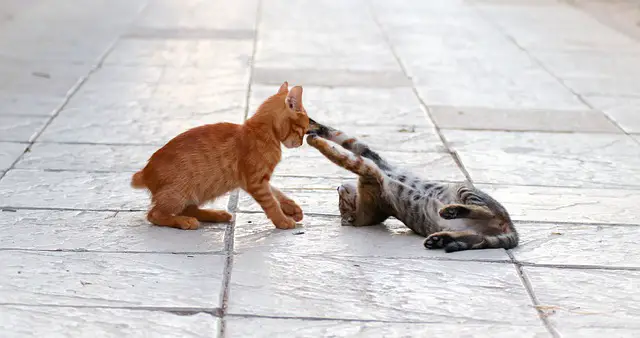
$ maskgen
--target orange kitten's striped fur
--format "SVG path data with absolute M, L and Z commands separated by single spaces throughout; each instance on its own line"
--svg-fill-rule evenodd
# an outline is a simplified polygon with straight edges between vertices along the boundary
M 151 192 L 153 205 L 147 216 L 148 220 L 156 225 L 187 229 L 198 229 L 199 221 L 212 222 L 228 222 L 233 216 L 226 211 L 199 209 L 201 205 L 237 188 L 245 190 L 258 202 L 277 228 L 284 229 L 294 228 L 296 221 L 302 220 L 303 212 L 298 205 L 269 183 L 273 171 L 281 159 L 281 143 L 290 148 L 302 146 L 304 134 L 308 130 L 309 120 L 302 103 L 302 87 L 293 87 L 290 92 L 286 81 L 276 94 L 264 101 L 255 114 L 242 125 L 230 123 L 220 123 L 196 127 L 177 136 L 153 154 L 145 168 L 133 175 L 131 185 L 135 188 L 146 188 Z

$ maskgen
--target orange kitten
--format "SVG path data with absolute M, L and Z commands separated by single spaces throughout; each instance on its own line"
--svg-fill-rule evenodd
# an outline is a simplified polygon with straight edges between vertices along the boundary
M 297 204 L 269 183 L 273 171 L 281 159 L 281 143 L 290 149 L 301 146 L 310 121 L 302 104 L 302 87 L 296 86 L 289 91 L 286 81 L 276 94 L 270 97 L 261 104 L 256 113 L 243 124 L 221 123 L 206 125 L 191 129 L 177 136 L 153 154 L 144 168 L 132 176 L 131 186 L 135 188 L 146 188 L 151 192 L 153 205 L 146 218 L 156 225 L 187 229 L 198 229 L 199 221 L 210 222 L 229 222 L 233 216 L 224 210 L 199 209 L 201 205 L 237 188 L 245 190 L 256 200 L 277 228 L 290 229 L 295 227 L 295 222 L 303 219 L 303 212 Z

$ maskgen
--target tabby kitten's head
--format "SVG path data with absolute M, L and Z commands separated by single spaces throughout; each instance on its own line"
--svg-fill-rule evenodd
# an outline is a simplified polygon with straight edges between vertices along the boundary
M 295 148 L 302 145 L 305 133 L 309 130 L 309 119 L 302 103 L 302 87 L 298 86 L 288 89 L 288 82 L 284 82 L 276 94 L 272 96 L 263 103 L 263 106 L 267 107 L 277 115 L 276 127 L 282 144 L 289 148 Z
M 337 188 L 339 196 L 339 210 L 340 212 L 342 225 L 350 225 L 355 220 L 356 216 L 357 194 L 357 189 L 355 185 L 351 183 L 345 183 Z

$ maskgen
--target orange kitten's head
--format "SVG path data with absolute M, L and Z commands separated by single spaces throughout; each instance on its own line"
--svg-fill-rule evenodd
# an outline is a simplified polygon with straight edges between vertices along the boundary
M 268 99 L 263 104 L 264 107 L 272 111 L 272 113 L 278 114 L 278 124 L 277 129 L 280 135 L 280 141 L 288 148 L 300 147 L 303 143 L 304 136 L 309 127 L 309 119 L 302 103 L 302 87 L 298 86 L 288 89 L 288 83 L 284 82 L 279 89 L 277 93 Z

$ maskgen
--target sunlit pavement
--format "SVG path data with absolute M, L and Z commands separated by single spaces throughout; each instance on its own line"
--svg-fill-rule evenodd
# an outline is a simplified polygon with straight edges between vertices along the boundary
M 636 2 L 501 0 L 382 1 L 172 0 L 143 1 L 125 0 L 10 0 L 0 4 L 0 278 L 0 332 L 2 337 L 555 337 L 637 337 L 640 333 L 640 113 L 640 5 Z M 307 146 L 286 153 L 273 182 L 302 205 L 306 215 L 299 230 L 277 231 L 247 194 L 235 192 L 214 203 L 235 213 L 233 224 L 207 224 L 195 232 L 153 227 L 144 218 L 148 195 L 129 188 L 129 178 L 161 144 L 190 127 L 222 121 L 241 122 L 284 81 L 304 86 L 304 104 L 313 118 L 357 135 L 394 162 L 435 180 L 458 181 L 468 178 L 505 204 L 521 234 L 521 245 L 513 250 L 489 250 L 449 254 L 423 249 L 422 239 L 394 221 L 364 229 L 340 226 L 336 187 L 352 177 Z

